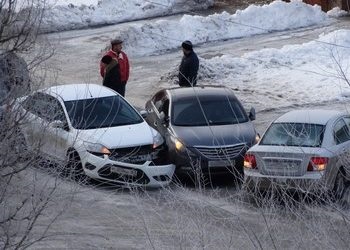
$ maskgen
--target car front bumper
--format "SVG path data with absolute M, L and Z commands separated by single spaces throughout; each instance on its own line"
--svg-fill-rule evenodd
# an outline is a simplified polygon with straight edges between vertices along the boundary
M 147 161 L 142 164 L 138 164 L 128 163 L 117 161 L 112 160 L 105 156 L 104 158 L 100 157 L 87 153 L 85 158 L 83 156 L 82 162 L 84 170 L 86 175 L 92 178 L 102 180 L 115 182 L 120 184 L 127 185 L 149 187 L 162 187 L 166 186 L 171 182 L 175 169 L 175 165 L 171 164 L 161 165 L 156 165 L 151 161 Z
M 318 192 L 323 191 L 327 189 L 325 180 L 325 176 L 323 171 L 319 172 L 310 172 L 305 174 L 301 176 L 286 176 L 264 175 L 255 170 L 244 169 L 244 174 L 245 184 L 251 191 L 252 189 L 259 190 L 267 190 L 275 188 L 280 188 L 300 191 L 304 193 L 314 192 Z
M 174 151 L 170 153 L 169 161 L 176 165 L 176 174 L 187 174 L 191 175 L 197 173 L 199 171 L 203 174 L 209 174 L 232 173 L 237 173 L 235 172 L 242 173 L 243 171 L 243 157 L 239 156 L 229 159 L 215 160 L 209 159 L 200 155 L 197 155 L 193 153 L 179 153 Z

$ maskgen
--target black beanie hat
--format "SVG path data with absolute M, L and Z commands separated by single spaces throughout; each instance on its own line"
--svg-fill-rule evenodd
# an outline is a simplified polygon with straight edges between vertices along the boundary
M 192 45 L 191 41 L 187 40 L 182 43 L 182 48 L 184 48 L 184 49 L 192 51 L 193 48 Z

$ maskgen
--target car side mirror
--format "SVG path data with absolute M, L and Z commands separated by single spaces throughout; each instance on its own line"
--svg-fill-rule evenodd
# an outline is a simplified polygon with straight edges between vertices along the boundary
M 64 129 L 65 126 L 63 122 L 59 120 L 55 120 L 52 122 L 51 123 L 50 125 L 54 128 L 57 128 Z
M 67 130 L 69 129 L 68 125 L 64 122 L 60 120 L 54 120 L 54 121 L 50 123 L 51 127 L 55 128 L 64 129 L 62 130 Z
M 252 107 L 249 112 L 249 119 L 252 121 L 256 119 L 256 113 L 254 108 Z
M 145 119 L 147 118 L 148 112 L 145 110 L 140 110 L 139 112 L 141 116 Z

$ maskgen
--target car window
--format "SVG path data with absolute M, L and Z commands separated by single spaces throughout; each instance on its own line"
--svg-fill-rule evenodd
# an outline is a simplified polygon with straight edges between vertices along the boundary
M 118 96 L 111 96 L 107 97 L 97 98 L 78 100 L 70 101 L 66 101 L 65 104 L 67 111 L 73 127 L 77 129 L 91 129 L 109 127 L 127 125 L 133 124 L 142 123 L 143 121 L 142 117 L 122 98 Z
M 334 137 L 336 144 L 340 144 L 342 143 L 350 140 L 350 136 L 349 129 L 347 125 L 344 121 L 345 120 L 340 120 L 335 124 L 334 129 Z
M 241 123 L 247 122 L 248 118 L 245 112 L 240 104 L 237 100 L 233 100 L 220 98 L 220 99 L 211 98 L 202 100 L 198 100 L 197 98 L 191 98 L 177 101 L 173 103 L 172 114 L 172 124 L 179 126 L 196 126 L 219 125 L 225 125 Z
M 344 120 L 345 122 L 348 126 L 350 129 L 350 117 L 344 117 Z
M 23 108 L 27 110 L 37 116 L 48 122 L 51 122 L 55 120 L 59 120 L 65 122 L 66 122 L 66 120 L 64 112 L 62 107 L 59 101 L 55 98 L 54 97 L 47 94 L 41 93 L 36 93 L 31 96 L 28 97 L 22 104 Z
M 52 96 L 47 95 L 45 99 L 43 100 L 45 107 L 42 112 L 43 119 L 47 120 L 48 122 L 52 122 L 56 120 L 66 122 L 66 118 L 61 103 L 57 99 Z
M 310 147 L 320 147 L 322 143 L 325 126 L 324 125 L 303 123 L 273 123 L 269 127 L 261 140 L 260 145 L 268 145 L 287 146 Z
M 162 106 L 160 106 L 158 111 L 160 112 L 158 113 L 164 112 L 164 113 L 167 117 L 169 113 L 169 100 L 165 98 L 164 99 L 161 105 Z
M 27 97 L 21 104 L 24 109 L 40 117 L 41 117 L 42 107 L 42 99 L 44 98 L 44 94 L 40 93 L 36 93 L 32 95 Z

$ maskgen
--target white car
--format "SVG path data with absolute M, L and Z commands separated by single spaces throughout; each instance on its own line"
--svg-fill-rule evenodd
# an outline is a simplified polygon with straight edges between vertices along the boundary
M 92 178 L 139 186 L 156 187 L 164 186 L 170 183 L 175 169 L 174 165 L 162 162 L 162 154 L 165 149 L 164 141 L 160 134 L 148 125 L 139 113 L 121 96 L 109 88 L 93 84 L 72 84 L 52 87 L 38 91 L 26 97 L 18 99 L 16 106 L 25 115 L 21 126 L 21 130 L 28 150 L 34 150 L 39 149 L 41 155 L 52 160 L 60 162 L 67 162 L 66 167 L 79 176 L 88 176 Z
M 280 186 L 307 192 L 322 191 L 333 191 L 340 199 L 350 184 L 350 115 L 336 111 L 326 110 L 297 110 L 286 113 L 271 123 L 258 144 L 249 149 L 245 155 L 244 166 L 245 181 L 247 186 L 262 189 L 270 188 L 274 184 L 282 185 Z

